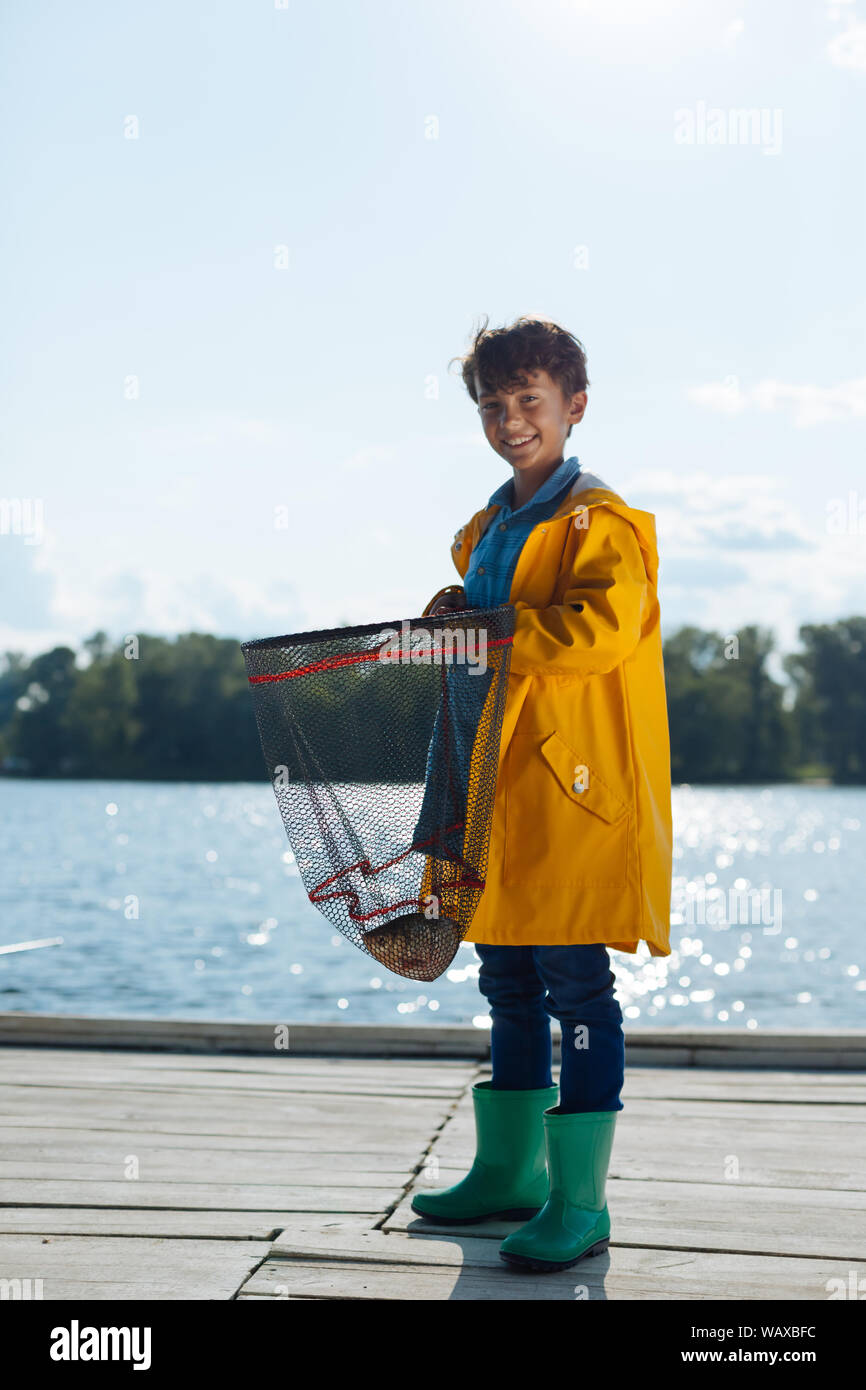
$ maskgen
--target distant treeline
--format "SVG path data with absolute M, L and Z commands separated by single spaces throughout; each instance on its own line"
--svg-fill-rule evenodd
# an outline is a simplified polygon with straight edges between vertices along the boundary
M 30 659 L 7 652 L 0 678 L 0 769 L 8 775 L 201 780 L 264 780 L 266 774 L 242 652 L 238 641 L 193 632 L 172 640 L 148 635 L 114 645 L 101 631 L 84 643 L 83 665 L 70 647 L 58 647 Z M 802 651 L 782 657 L 785 684 L 773 679 L 767 668 L 775 644 L 771 630 L 751 625 L 728 637 L 693 627 L 681 628 L 663 643 L 674 782 L 752 783 L 822 777 L 840 784 L 866 784 L 866 617 L 852 617 L 832 624 L 803 626 L 799 633 Z M 372 683 L 366 682 L 361 727 L 378 738 L 393 730 L 394 710 L 376 710 Z M 405 719 L 412 718 L 412 681 L 408 681 Z M 429 706 L 429 686 L 418 684 L 419 699 Z M 363 753 L 354 774 L 363 778 Z

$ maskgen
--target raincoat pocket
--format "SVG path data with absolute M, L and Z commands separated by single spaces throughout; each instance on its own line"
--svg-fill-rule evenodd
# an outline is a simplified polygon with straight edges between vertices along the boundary
M 513 734 L 507 756 L 506 785 L 505 884 L 534 883 L 617 888 L 625 888 L 628 870 L 633 818 L 627 805 L 581 755 L 555 731 L 549 734 Z

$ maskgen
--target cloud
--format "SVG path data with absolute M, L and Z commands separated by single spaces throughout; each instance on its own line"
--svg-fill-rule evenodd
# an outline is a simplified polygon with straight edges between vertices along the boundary
M 617 489 L 627 502 L 655 514 L 659 543 L 659 597 L 665 634 L 685 623 L 728 633 L 750 622 L 773 628 L 783 651 L 797 646 L 799 626 L 807 622 L 833 622 L 842 614 L 863 612 L 863 572 L 866 541 L 859 519 L 849 508 L 848 524 L 841 535 L 830 504 L 846 499 L 812 499 L 811 509 L 800 514 L 781 492 L 789 480 L 768 475 L 694 472 L 682 475 L 663 469 L 639 473 Z
M 681 476 L 666 469 L 641 474 L 633 491 L 627 481 L 620 492 L 631 505 L 644 508 L 655 515 L 660 543 L 673 548 L 673 552 L 717 547 L 726 551 L 768 551 L 813 550 L 817 544 L 814 537 L 788 502 L 777 495 L 781 480 L 767 475 L 753 474 L 743 475 L 694 472 Z
M 237 580 L 229 584 L 208 576 L 201 576 L 191 582 L 171 587 L 171 608 L 175 615 L 174 631 L 193 629 L 246 640 L 252 636 L 273 635 L 297 630 L 299 610 L 294 585 L 282 579 L 265 585 L 245 580 Z M 164 618 L 158 630 L 167 630 Z
M 763 380 L 749 390 L 743 390 L 737 379 L 732 377 L 721 383 L 712 383 L 691 388 L 687 392 L 688 398 L 698 405 L 717 412 L 736 414 L 752 409 L 770 412 L 786 409 L 792 411 L 795 428 L 804 428 L 830 421 L 847 420 L 866 416 L 866 376 L 832 386 L 794 385 L 769 379 Z
M 203 574 L 175 578 L 159 571 L 97 573 L 71 569 L 39 573 L 4 546 L 0 544 L 0 583 L 6 578 L 5 592 L 11 592 L 14 584 L 15 602 L 0 612 L 0 652 L 12 649 L 35 653 L 60 644 L 79 647 L 83 639 L 101 628 L 117 641 L 131 633 L 157 633 L 171 637 L 185 631 L 203 631 L 240 640 L 302 630 L 309 619 L 292 584 L 285 580 L 257 583 L 238 576 L 227 580 Z
M 682 595 L 702 591 L 717 591 L 725 587 L 748 581 L 749 571 L 743 565 L 731 563 L 718 555 L 701 553 L 690 555 L 663 555 L 660 561 L 660 579 L 667 591 L 676 590 Z
M 716 529 L 713 539 L 727 549 L 746 550 L 811 550 L 815 548 L 814 542 L 792 531 L 781 528 L 775 529 L 771 526 L 765 529 L 749 528 L 747 521 L 732 521 Z
M 24 537 L 12 534 L 2 534 L 0 538 L 0 593 L 3 597 L 0 609 L 0 622 L 6 631 L 12 628 L 48 628 L 54 621 L 53 607 L 57 583 L 54 573 L 41 567 L 45 546 L 28 546 Z

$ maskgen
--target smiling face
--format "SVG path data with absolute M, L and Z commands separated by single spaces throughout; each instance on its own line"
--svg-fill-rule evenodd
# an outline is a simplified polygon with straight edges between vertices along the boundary
M 588 396 L 584 390 L 567 399 L 558 384 L 543 368 L 527 369 L 508 387 L 494 392 L 475 375 L 475 385 L 479 412 L 487 439 L 493 449 L 515 469 L 515 476 L 526 473 L 541 482 L 563 461 L 563 450 L 569 427 L 583 419 Z

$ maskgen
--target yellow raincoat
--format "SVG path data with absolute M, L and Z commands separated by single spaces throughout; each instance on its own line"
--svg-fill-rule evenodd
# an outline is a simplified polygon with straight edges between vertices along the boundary
M 652 955 L 668 955 L 672 850 L 669 737 L 656 584 L 658 565 L 654 515 L 630 507 L 596 475 L 581 473 L 553 516 L 531 530 L 518 559 L 508 599 L 517 610 L 491 831 L 486 886 L 465 940 L 493 944 L 602 944 L 631 953 L 645 939 Z M 500 508 L 496 504 L 480 510 L 456 533 L 451 556 L 462 579 L 473 548 Z

